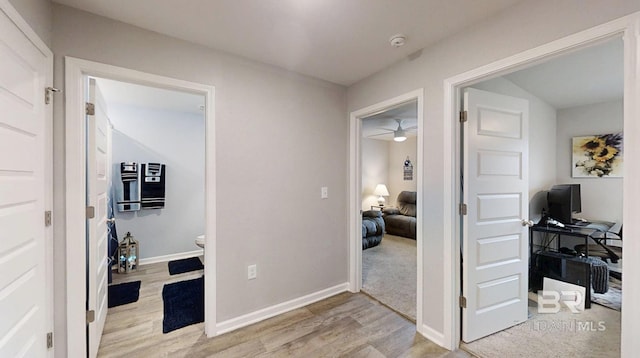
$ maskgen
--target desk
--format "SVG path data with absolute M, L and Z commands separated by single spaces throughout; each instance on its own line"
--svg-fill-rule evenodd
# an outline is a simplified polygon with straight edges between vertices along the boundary
M 560 254 L 554 254 L 548 252 L 553 241 L 556 241 L 555 249 L 559 252 L 561 247 L 561 237 L 566 236 L 575 237 L 584 239 L 586 250 L 585 254 L 588 257 L 589 240 L 593 240 L 598 245 L 604 248 L 607 252 L 612 251 L 602 242 L 608 239 L 614 239 L 613 234 L 609 237 L 610 230 L 615 227 L 614 223 L 602 222 L 598 222 L 593 224 L 581 223 L 578 225 L 571 225 L 564 228 L 558 227 L 552 225 L 538 224 L 530 227 L 529 237 L 530 253 L 530 288 L 537 289 L 534 278 L 539 278 L 543 276 L 548 276 L 552 272 L 547 272 L 544 266 L 539 266 L 539 262 L 535 260 L 534 251 L 533 238 L 535 233 L 549 234 L 553 235 L 550 240 L 546 239 L 539 246 L 543 249 L 536 251 L 536 255 L 545 254 L 552 255 L 546 260 L 553 260 L 554 264 L 551 264 L 551 261 L 547 261 L 547 267 L 556 266 L 559 268 L 552 278 L 586 287 L 585 308 L 590 308 L 591 290 L 591 265 L 586 257 Z M 621 239 L 616 234 L 615 239 Z
M 583 238 L 586 246 L 586 256 L 589 256 L 588 249 L 589 240 L 591 240 L 614 256 L 618 256 L 609 250 L 605 245 L 607 239 L 621 239 L 612 231 L 621 226 L 611 222 L 599 221 L 582 225 L 569 225 L 564 228 L 557 227 L 552 225 L 538 224 L 530 227 L 529 239 L 530 251 L 530 258 L 533 254 L 533 233 L 537 232 L 555 235 L 555 238 L 550 241 L 556 240 L 556 249 L 558 252 L 561 247 L 561 237 L 564 236 Z

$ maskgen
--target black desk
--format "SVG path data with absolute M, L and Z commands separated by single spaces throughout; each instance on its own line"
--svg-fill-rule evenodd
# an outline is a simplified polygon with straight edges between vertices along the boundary
M 530 227 L 529 237 L 530 255 L 532 261 L 534 257 L 534 251 L 533 238 L 535 233 L 549 234 L 554 236 L 549 240 L 544 240 L 540 246 L 543 249 L 538 251 L 549 251 L 552 242 L 556 240 L 555 251 L 559 252 L 561 247 L 561 237 L 564 236 L 582 238 L 586 247 L 586 256 L 588 256 L 588 245 L 590 240 L 609 251 L 605 245 L 607 239 L 619 239 L 621 238 L 610 231 L 620 227 L 613 223 L 607 222 L 595 222 L 593 223 L 581 223 L 563 228 L 551 225 L 539 224 Z M 591 282 L 589 265 L 579 267 L 580 273 L 580 282 L 568 282 L 578 284 L 586 288 L 585 308 L 590 308 L 590 300 Z M 575 257 L 575 260 L 571 259 L 570 255 L 563 255 L 562 260 L 571 260 L 574 265 L 580 264 L 582 260 L 586 260 L 586 258 Z M 536 274 L 540 274 L 534 262 L 530 262 L 530 270 Z M 546 222 L 542 219 L 541 222 Z
M 615 239 L 619 240 L 620 238 L 614 230 L 620 226 L 612 222 L 599 221 L 595 222 L 574 225 L 568 225 L 564 228 L 557 227 L 552 225 L 538 224 L 530 227 L 529 239 L 530 253 L 531 258 L 534 252 L 533 247 L 533 233 L 537 232 L 542 233 L 551 234 L 555 236 L 550 241 L 556 241 L 556 250 L 559 251 L 561 247 L 561 237 L 564 236 L 583 238 L 586 246 L 586 256 L 589 256 L 588 249 L 588 245 L 590 240 L 602 247 L 607 251 L 611 251 L 605 245 L 607 239 Z M 612 251 L 611 255 L 616 255 Z

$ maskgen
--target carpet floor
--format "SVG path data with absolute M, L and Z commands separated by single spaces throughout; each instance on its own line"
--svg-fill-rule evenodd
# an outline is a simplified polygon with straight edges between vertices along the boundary
M 529 307 L 530 319 L 523 323 L 473 342 L 461 344 L 461 348 L 479 357 L 620 357 L 621 312 L 598 305 L 591 305 L 591 309 L 575 314 L 566 309 L 554 314 L 537 313 L 536 293 L 529 293 Z
M 363 251 L 362 256 L 363 284 L 362 290 L 379 301 L 415 321 L 416 317 L 417 263 L 416 240 L 386 234 L 379 245 Z

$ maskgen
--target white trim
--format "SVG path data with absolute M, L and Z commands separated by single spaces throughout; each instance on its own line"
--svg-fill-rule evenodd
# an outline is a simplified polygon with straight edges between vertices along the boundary
M 348 291 L 349 283 L 343 283 L 317 292 L 259 310 L 234 318 L 218 323 L 216 327 L 218 334 L 221 334 L 235 330 L 272 317 L 276 316 L 313 303 L 331 297 L 340 293 Z
M 420 329 L 419 330 L 424 337 L 428 339 L 434 343 L 438 345 L 443 346 L 445 345 L 444 334 L 426 325 L 422 325 Z
M 424 200 L 423 179 L 424 167 L 423 163 L 424 147 L 423 141 L 424 135 L 424 89 L 421 88 L 350 113 L 350 145 L 349 168 L 349 190 L 348 194 L 349 202 L 349 291 L 358 293 L 362 287 L 362 248 L 361 209 L 362 205 L 361 194 L 361 119 L 368 116 L 400 104 L 415 100 L 417 101 L 417 154 L 416 165 L 419 169 L 416 173 L 417 178 L 418 198 L 416 205 L 417 214 L 416 218 L 417 266 L 417 281 L 416 326 L 419 333 L 424 334 L 421 329 L 423 318 L 423 262 L 424 252 L 423 245 L 425 236 L 423 230 L 423 204 Z
M 458 123 L 457 116 L 460 102 L 459 89 L 486 79 L 503 75 L 562 54 L 618 36 L 624 35 L 625 68 L 624 111 L 625 155 L 630 158 L 640 157 L 640 145 L 638 138 L 639 124 L 635 120 L 640 112 L 640 68 L 638 51 L 640 51 L 640 13 L 636 13 L 624 17 L 563 38 L 455 76 L 444 80 L 444 141 L 443 145 L 444 159 L 444 241 L 444 333 L 443 346 L 452 351 L 459 346 L 460 336 L 460 311 L 458 307 L 458 297 L 460 290 L 460 234 L 456 204 L 459 200 L 457 190 L 459 186 L 459 144 L 457 138 Z M 622 319 L 622 356 L 629 356 L 640 349 L 640 341 L 632 337 L 634 324 L 640 319 L 640 310 L 629 304 Z M 625 200 L 623 204 L 623 212 L 625 235 L 629 237 L 638 237 L 640 230 L 633 223 L 640 213 L 640 208 L 635 205 L 635 200 Z M 640 198 L 636 183 L 640 178 L 640 168 L 632 166 L 633 161 L 627 159 L 625 167 L 624 197 Z M 632 280 L 626 280 L 623 295 L 624 302 L 637 302 L 640 298 L 640 286 Z M 640 251 L 640 243 L 636 240 L 626 240 L 625 244 L 627 255 Z M 634 274 L 640 271 L 640 264 L 628 258 L 625 271 Z
M 44 315 L 47 323 L 46 332 L 53 332 L 55 324 L 54 318 L 54 287 L 55 283 L 54 270 L 54 221 L 51 225 L 43 229 L 45 248 L 44 246 L 45 260 L 45 311 Z M 16 26 L 25 36 L 44 56 L 46 60 L 45 86 L 49 87 L 53 87 L 53 53 L 26 21 L 12 5 L 8 0 L 0 0 L 0 9 Z M 44 164 L 44 211 L 53 211 L 53 99 L 48 105 L 43 105 L 45 126 L 44 127 Z M 53 357 L 55 352 L 55 347 L 47 350 L 46 356 Z M 42 93 L 44 97 L 44 87 Z
M 640 237 L 640 227 L 635 223 L 640 214 L 640 208 L 637 203 L 640 196 L 640 188 L 637 183 L 640 179 L 640 167 L 636 164 L 640 154 L 640 124 L 637 120 L 640 116 L 640 12 L 628 18 L 628 24 L 623 38 L 624 44 L 624 76 L 625 80 L 624 97 L 624 149 L 626 158 L 632 158 L 625 163 L 623 186 L 623 199 L 623 209 L 624 237 L 635 238 Z M 640 240 L 625 240 L 624 244 L 625 248 L 623 252 L 624 274 L 627 279 L 624 284 L 622 295 L 623 302 L 631 303 L 626 305 L 621 324 L 621 357 L 634 357 L 640 349 L 640 343 L 635 334 L 637 323 L 640 319 L 640 310 L 634 303 L 640 301 L 640 284 L 634 279 L 640 272 L 640 262 L 635 255 L 640 252 Z
M 204 253 L 203 249 L 200 249 L 192 251 L 177 253 L 140 259 L 139 266 L 147 265 L 155 263 L 172 261 L 173 260 L 177 260 L 194 257 L 202 256 Z
M 86 340 L 78 338 L 86 336 L 85 317 L 85 298 L 86 286 L 84 269 L 78 268 L 78 258 L 85 258 L 85 161 L 84 80 L 84 76 L 93 76 L 198 94 L 205 96 L 206 140 L 206 158 L 205 189 L 206 193 L 205 212 L 206 221 L 205 226 L 206 239 L 205 248 L 205 331 L 209 337 L 216 336 L 216 263 L 215 259 L 216 237 L 216 185 L 215 162 L 215 113 L 214 100 L 215 90 L 213 86 L 196 83 L 70 57 L 65 57 L 65 139 L 66 241 L 66 258 L 67 286 L 66 296 L 67 318 L 67 356 L 78 357 L 86 355 Z

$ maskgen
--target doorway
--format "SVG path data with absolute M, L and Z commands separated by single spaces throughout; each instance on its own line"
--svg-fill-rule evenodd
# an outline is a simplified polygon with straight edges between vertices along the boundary
M 163 311 L 165 285 L 202 278 L 202 249 L 196 245 L 196 238 L 204 233 L 204 169 L 205 141 L 204 96 L 95 77 L 89 77 L 89 103 L 93 104 L 93 115 L 87 115 L 87 190 L 88 205 L 95 207 L 96 217 L 88 220 L 88 309 L 95 312 L 94 324 L 89 325 L 89 354 L 93 357 L 99 348 L 103 351 L 113 340 L 113 333 L 127 328 L 113 327 L 124 319 L 117 314 L 127 307 L 127 317 L 132 319 L 141 314 L 141 306 L 147 314 L 141 321 L 150 322 L 162 316 L 149 313 Z M 180 324 L 195 323 L 201 320 L 196 313 L 202 311 L 203 302 L 199 298 L 191 307 L 181 310 L 183 316 L 192 318 Z M 167 326 L 173 316 L 169 315 L 155 325 Z M 105 290 L 109 292 L 108 313 Z M 129 249 L 121 248 L 122 244 L 130 244 Z M 96 263 L 109 262 L 106 266 Z
M 416 316 L 417 253 L 416 218 L 416 199 L 421 193 L 415 176 L 417 152 L 417 101 L 413 100 L 388 109 L 380 113 L 362 118 L 361 152 L 363 241 L 362 246 L 362 291 L 415 322 Z
M 416 169 L 413 173 L 417 189 L 422 187 L 422 151 L 423 129 L 422 125 L 423 111 L 423 90 L 419 89 L 351 113 L 350 128 L 350 141 L 349 214 L 350 242 L 349 246 L 350 250 L 350 276 L 349 288 L 351 292 L 359 292 L 363 287 L 363 220 L 362 216 L 364 205 L 368 205 L 369 210 L 379 210 L 380 208 L 370 208 L 378 204 L 377 200 L 378 196 L 373 197 L 372 187 L 366 194 L 371 197 L 366 197 L 364 192 L 362 167 L 363 153 L 363 122 L 369 117 L 380 115 L 390 110 L 413 102 L 417 103 L 415 128 L 417 136 L 416 142 L 417 153 L 413 163 Z M 422 213 L 422 201 L 419 196 L 416 201 L 415 209 L 417 213 L 415 230 L 416 234 L 416 286 L 415 319 L 418 332 L 422 333 L 422 278 L 422 219 L 420 213 Z M 404 130 L 401 124 L 392 120 L 395 124 L 391 131 L 384 131 L 391 134 L 379 133 L 392 137 L 398 133 L 398 127 Z M 387 198 L 391 201 L 395 202 L 395 198 Z M 365 203 L 365 199 L 372 200 Z M 405 157 L 402 164 L 404 166 Z
M 514 68 L 522 68 L 560 54 L 567 53 L 578 48 L 584 48 L 622 35 L 624 39 L 624 69 L 625 77 L 624 126 L 625 132 L 633 137 L 634 125 L 629 116 L 637 110 L 637 79 L 634 71 L 636 59 L 631 56 L 637 47 L 638 41 L 632 20 L 633 15 L 591 29 L 525 52 L 463 74 L 445 80 L 445 133 L 451 133 L 451 140 L 445 140 L 445 154 L 450 148 L 453 152 L 452 156 L 446 155 L 447 161 L 451 160 L 451 166 L 445 168 L 445 181 L 451 178 L 453 185 L 445 187 L 445 209 L 448 214 L 445 218 L 445 227 L 452 227 L 445 232 L 445 262 L 446 266 L 445 273 L 445 331 L 452 348 L 457 347 L 460 339 L 460 321 L 461 313 L 459 307 L 460 283 L 460 248 L 461 228 L 455 224 L 459 218 L 457 211 L 460 198 L 456 193 L 456 189 L 460 184 L 458 167 L 459 163 L 458 159 L 460 142 L 456 135 L 458 126 L 450 119 L 458 117 L 460 89 L 497 75 L 512 72 Z M 637 170 L 629 165 L 625 168 L 625 178 L 623 190 L 625 196 L 634 193 L 629 183 L 635 177 Z M 631 340 L 624 337 L 631 334 L 631 321 L 622 317 L 622 354 Z M 623 218 L 628 221 L 635 210 L 627 201 L 623 201 Z M 625 150 L 628 155 L 630 151 L 635 151 L 635 142 L 627 140 Z M 625 225 L 625 235 L 635 230 Z M 624 268 L 634 273 L 634 268 L 632 263 Z M 633 292 L 624 291 L 624 297 L 632 296 Z M 634 243 L 628 245 L 635 247 Z
M 85 121 L 85 109 L 86 77 L 91 76 L 201 95 L 205 98 L 204 114 L 205 118 L 205 236 L 205 333 L 211 337 L 216 334 L 215 323 L 215 219 L 215 166 L 214 87 L 155 75 L 132 70 L 69 57 L 65 57 L 66 122 L 65 126 L 66 140 L 66 227 L 67 287 L 67 323 L 68 351 L 69 355 L 85 356 L 88 348 L 86 342 L 76 338 L 85 336 L 86 328 L 85 295 L 87 284 L 84 270 L 77 270 L 77 258 L 86 258 L 85 228 L 86 212 L 85 194 L 86 188 L 85 182 L 87 170 L 85 161 L 86 145 L 84 141 L 86 128 Z
M 487 336 L 469 340 L 463 333 L 464 349 L 482 356 L 497 355 L 495 348 L 508 355 L 522 354 L 521 350 L 529 352 L 533 356 L 544 354 L 546 344 L 554 347 L 557 355 L 567 352 L 589 354 L 620 355 L 620 322 L 621 282 L 614 275 L 614 270 L 620 271 L 622 260 L 587 259 L 583 246 L 586 240 L 595 247 L 589 238 L 577 235 L 599 235 L 592 228 L 605 231 L 609 239 L 606 247 L 622 243 L 617 233 L 622 222 L 622 192 L 623 178 L 614 170 L 607 175 L 598 176 L 593 169 L 584 172 L 577 150 L 583 137 L 610 138 L 610 151 L 617 151 L 597 163 L 602 169 L 622 169 L 622 141 L 616 142 L 623 130 L 623 44 L 619 37 L 606 42 L 593 45 L 531 67 L 472 85 L 464 91 L 486 91 L 491 94 L 513 96 L 528 101 L 529 122 L 527 138 L 529 151 L 522 161 L 528 181 L 525 208 L 530 214 L 522 216 L 535 225 L 531 232 L 524 226 L 524 234 L 532 233 L 530 240 L 523 239 L 520 244 L 527 250 L 518 257 L 531 257 L 523 277 L 529 277 L 529 292 L 523 294 L 522 304 L 528 305 L 529 318 L 524 317 L 521 324 Z M 558 284 L 557 280 L 574 283 L 583 281 L 573 279 L 580 269 L 556 275 L 547 265 L 561 258 L 569 265 L 592 261 L 592 265 L 609 266 L 603 280 L 592 279 L 587 295 L 583 290 L 578 301 L 588 308 L 572 315 L 567 307 L 553 315 L 538 306 L 542 285 L 542 276 L 554 279 L 549 285 Z M 557 192 L 566 184 L 578 187 L 572 193 L 573 221 L 570 217 L 561 219 L 571 236 L 560 230 L 547 230 L 546 217 L 558 217 L 550 212 L 551 204 L 547 200 L 547 192 Z M 579 327 L 570 327 L 569 322 L 600 325 L 592 330 Z M 467 131 L 473 132 L 470 118 Z M 476 185 L 467 185 L 468 189 L 473 192 Z M 510 339 L 498 344 L 507 334 Z M 475 231 L 469 226 L 470 236 Z M 598 291 L 591 293 L 591 286 Z M 579 343 L 592 342 L 589 346 Z M 466 177 L 473 177 L 472 171 Z M 504 246 L 507 241 L 499 241 Z M 545 232 L 538 231 L 541 226 Z

